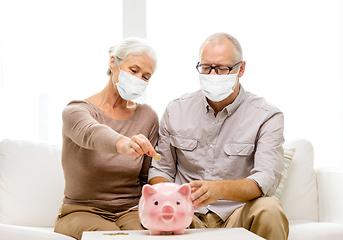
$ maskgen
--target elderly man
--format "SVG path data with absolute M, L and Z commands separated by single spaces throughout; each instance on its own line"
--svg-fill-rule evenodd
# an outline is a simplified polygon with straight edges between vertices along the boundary
M 162 159 L 158 162 L 153 162 L 149 172 L 149 180 L 151 185 L 161 182 L 189 183 L 192 189 L 191 197 L 195 210 L 195 215 L 190 228 L 243 227 L 266 239 L 287 239 L 289 230 L 289 224 L 279 200 L 272 197 L 282 177 L 284 171 L 283 150 L 284 136 L 283 138 L 284 120 L 283 113 L 260 97 L 246 91 L 239 82 L 245 71 L 246 63 L 243 59 L 242 50 L 240 45 L 236 38 L 226 33 L 216 33 L 206 39 L 200 49 L 200 60 L 196 67 L 198 71 L 201 90 L 185 95 L 172 101 L 167 107 L 160 125 L 159 139 L 157 149 Z

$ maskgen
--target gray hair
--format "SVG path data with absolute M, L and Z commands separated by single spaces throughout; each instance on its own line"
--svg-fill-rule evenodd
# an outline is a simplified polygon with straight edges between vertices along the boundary
M 128 58 L 133 55 L 135 56 L 145 54 L 154 61 L 155 67 L 156 69 L 156 61 L 157 63 L 156 55 L 154 50 L 144 39 L 136 37 L 130 37 L 125 39 L 118 45 L 110 47 L 109 52 L 109 57 L 110 59 L 113 55 L 114 56 L 118 64 L 119 64 Z M 109 65 L 107 72 L 108 77 L 109 76 L 111 75 L 111 70 Z
M 231 35 L 223 32 L 218 32 L 220 33 L 215 33 L 209 36 L 203 43 L 200 48 L 200 58 L 205 45 L 209 43 L 219 43 L 225 40 L 229 40 L 232 44 L 234 48 L 235 54 L 234 59 L 237 63 L 238 62 L 243 60 L 243 54 L 241 46 L 237 39 Z

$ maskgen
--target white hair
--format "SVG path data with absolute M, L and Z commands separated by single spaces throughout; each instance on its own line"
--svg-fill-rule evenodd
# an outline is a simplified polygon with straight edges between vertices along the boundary
M 205 45 L 209 43 L 219 43 L 225 40 L 229 40 L 232 44 L 234 48 L 235 54 L 234 59 L 237 63 L 238 62 L 243 60 L 243 54 L 241 46 L 237 39 L 231 35 L 227 33 L 222 32 L 216 33 L 215 33 L 209 36 L 203 43 L 200 48 L 200 58 Z
M 118 45 L 110 47 L 109 52 L 109 57 L 110 59 L 113 55 L 119 65 L 120 63 L 128 58 L 133 55 L 135 56 L 145 54 L 154 61 L 155 65 L 155 69 L 156 68 L 157 58 L 156 60 L 156 55 L 154 50 L 147 42 L 147 41 L 141 38 L 135 37 L 130 37 L 125 39 Z M 109 76 L 111 75 L 111 70 L 109 65 L 107 72 L 108 77 Z

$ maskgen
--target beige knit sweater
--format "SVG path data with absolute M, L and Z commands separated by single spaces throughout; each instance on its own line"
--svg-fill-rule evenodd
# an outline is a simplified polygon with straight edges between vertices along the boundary
M 63 202 L 66 204 L 73 204 L 97 207 L 112 212 L 117 212 L 126 210 L 137 205 L 141 194 L 141 188 L 143 184 L 147 183 L 147 175 L 151 162 L 151 158 L 145 155 L 137 158 L 124 154 L 118 154 L 115 147 L 116 143 L 123 135 L 129 137 L 138 134 L 142 134 L 148 138 L 154 147 L 158 138 L 158 117 L 155 111 L 149 106 L 145 104 L 138 104 L 137 108 L 133 116 L 125 120 L 116 120 L 104 114 L 101 110 L 86 100 L 71 101 L 63 111 L 63 133 L 62 164 L 65 180 L 65 196 Z

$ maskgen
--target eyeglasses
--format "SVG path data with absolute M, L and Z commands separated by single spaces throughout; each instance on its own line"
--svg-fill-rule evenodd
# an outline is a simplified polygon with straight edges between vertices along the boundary
M 220 65 L 216 66 L 213 66 L 205 64 L 200 64 L 200 62 L 198 62 L 196 67 L 197 71 L 201 74 L 210 74 L 213 68 L 218 75 L 222 75 L 229 74 L 233 69 L 237 68 L 242 61 L 241 61 L 237 63 L 232 67 L 224 66 Z

